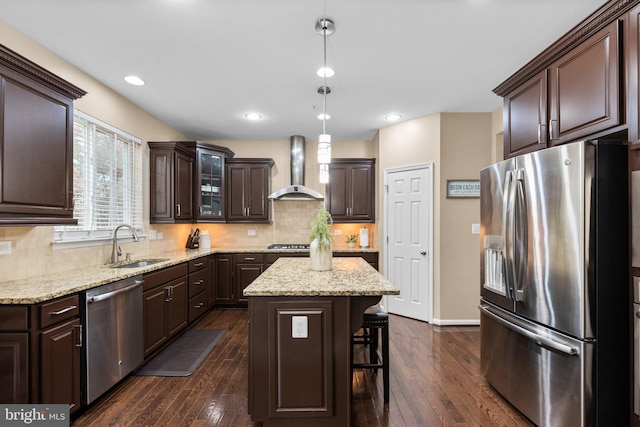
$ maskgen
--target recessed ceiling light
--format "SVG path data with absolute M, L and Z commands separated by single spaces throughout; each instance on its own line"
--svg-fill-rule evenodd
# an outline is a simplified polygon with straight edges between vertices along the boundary
M 335 71 L 330 67 L 320 67 L 322 68 L 318 69 L 317 74 L 320 77 L 324 77 L 328 78 L 333 76 L 334 74 L 335 76 Z
M 392 114 L 388 114 L 385 116 L 385 120 L 390 121 L 395 121 L 399 120 L 402 116 L 400 114 L 394 113 L 390 113 Z
M 316 117 L 320 120 L 328 120 L 332 117 L 327 113 L 321 113 Z
M 258 120 L 262 119 L 262 115 L 258 113 L 254 112 L 249 112 L 251 113 L 246 113 L 245 116 L 248 120 Z
M 129 75 L 124 78 L 126 82 L 133 85 L 140 86 L 145 85 L 145 81 L 140 78 L 137 76 L 133 75 Z

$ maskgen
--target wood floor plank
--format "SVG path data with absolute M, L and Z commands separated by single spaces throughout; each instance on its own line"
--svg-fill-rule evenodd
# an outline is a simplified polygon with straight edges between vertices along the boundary
M 491 426 L 528 427 L 532 425 L 491 387 L 480 373 L 480 342 L 479 327 L 440 327 L 390 314 L 390 403 L 384 405 L 383 398 L 382 370 L 375 374 L 370 370 L 355 370 L 353 378 L 352 427 L 472 426 Z M 247 412 L 248 348 L 248 314 L 246 309 L 223 309 L 209 312 L 193 327 L 197 329 L 222 329 L 226 331 L 214 349 L 190 377 L 129 377 L 71 422 L 73 427 L 128 426 L 174 426 L 178 427 L 229 426 L 253 426 Z

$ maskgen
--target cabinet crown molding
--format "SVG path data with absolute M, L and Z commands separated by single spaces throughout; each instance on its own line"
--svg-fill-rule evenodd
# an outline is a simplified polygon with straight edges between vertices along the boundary
M 506 80 L 494 89 L 493 92 L 502 97 L 507 95 L 558 59 L 567 53 L 610 23 L 619 18 L 640 2 L 640 0 L 611 0 L 602 6 L 569 31 L 553 44 L 517 71 Z

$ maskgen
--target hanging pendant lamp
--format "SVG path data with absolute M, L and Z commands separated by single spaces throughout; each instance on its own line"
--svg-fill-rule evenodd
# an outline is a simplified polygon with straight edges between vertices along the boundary
M 323 96 L 322 129 L 322 133 L 318 138 L 318 162 L 320 165 L 320 172 L 319 179 L 320 183 L 328 183 L 329 177 L 328 165 L 331 161 L 331 135 L 327 133 L 326 128 L 327 113 L 326 108 L 326 96 L 332 91 L 326 84 L 327 77 L 334 75 L 334 71 L 327 66 L 326 53 L 326 40 L 327 36 L 333 34 L 335 27 L 334 22 L 326 18 L 321 18 L 315 23 L 315 31 L 323 37 L 323 67 L 316 73 L 324 79 L 324 84 L 318 89 L 318 93 Z

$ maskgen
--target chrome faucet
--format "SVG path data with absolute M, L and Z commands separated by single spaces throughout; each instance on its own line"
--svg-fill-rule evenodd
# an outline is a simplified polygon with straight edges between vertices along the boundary
M 120 228 L 125 227 L 130 229 L 132 233 L 134 242 L 138 242 L 139 238 L 135 229 L 131 226 L 127 224 L 121 224 L 114 229 L 113 236 L 113 242 L 111 260 L 112 263 L 117 263 L 119 257 L 122 253 L 121 248 L 118 246 L 117 233 Z

